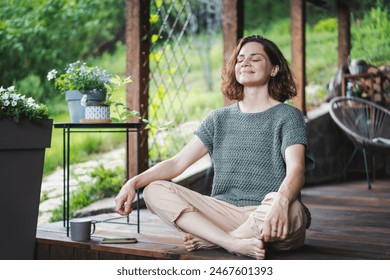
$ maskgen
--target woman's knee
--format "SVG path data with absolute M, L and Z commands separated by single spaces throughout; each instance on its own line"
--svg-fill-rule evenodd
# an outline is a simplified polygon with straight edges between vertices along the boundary
M 158 193 L 160 193 L 165 187 L 166 189 L 165 185 L 169 182 L 162 180 L 157 180 L 155 181 L 154 181 L 148 185 L 143 189 L 143 198 L 146 203 L 147 203 L 153 199 L 154 198 L 158 198 Z
M 306 229 L 307 218 L 302 205 L 297 199 L 291 206 L 290 209 L 290 221 L 291 225 L 290 226 L 292 231 L 298 231 L 302 229 Z

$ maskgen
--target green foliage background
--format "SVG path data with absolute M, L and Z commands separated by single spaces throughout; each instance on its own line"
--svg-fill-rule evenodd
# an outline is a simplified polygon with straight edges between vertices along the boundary
M 116 43 L 123 37 L 125 22 L 125 0 L 84 0 L 80 1 L 70 0 L 0 0 L 0 7 L 0 80 L 2 85 L 8 86 L 29 76 L 35 85 L 45 88 L 44 80 L 48 71 L 54 68 L 64 69 L 65 65 L 78 59 L 84 59 L 99 55 L 104 48 Z M 50 98 L 49 91 L 40 92 L 40 99 Z

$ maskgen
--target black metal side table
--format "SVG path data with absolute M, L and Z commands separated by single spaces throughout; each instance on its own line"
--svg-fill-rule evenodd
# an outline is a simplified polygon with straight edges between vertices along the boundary
M 129 133 L 133 132 L 137 134 L 137 148 L 140 145 L 140 131 L 144 124 L 142 123 L 54 123 L 54 128 L 63 128 L 63 217 L 64 227 L 66 227 L 67 236 L 69 236 L 69 232 L 70 224 L 69 225 L 70 215 L 69 211 L 70 203 L 70 159 L 71 139 L 70 135 L 73 133 L 126 133 L 126 179 L 129 179 L 129 149 L 128 145 L 129 139 Z M 137 231 L 140 232 L 140 219 L 139 190 L 137 193 Z M 140 151 L 137 149 L 137 172 L 140 173 Z M 129 216 L 127 221 L 129 224 Z

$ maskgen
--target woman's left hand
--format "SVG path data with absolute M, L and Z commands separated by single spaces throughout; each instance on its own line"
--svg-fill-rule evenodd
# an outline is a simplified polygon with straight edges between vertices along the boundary
M 289 231 L 289 214 L 288 216 L 289 208 L 289 204 L 288 199 L 278 194 L 275 198 L 270 210 L 268 214 L 265 219 L 264 224 L 263 230 L 259 238 L 265 242 L 270 242 L 282 240 L 286 239 L 288 235 Z
M 265 218 L 262 232 L 260 238 L 265 242 L 272 242 L 286 239 L 290 233 L 289 212 L 290 203 L 297 199 L 299 193 L 304 181 L 305 159 L 305 146 L 301 144 L 296 144 L 287 147 L 285 151 L 286 161 L 286 177 L 280 187 L 275 197 L 270 210 Z

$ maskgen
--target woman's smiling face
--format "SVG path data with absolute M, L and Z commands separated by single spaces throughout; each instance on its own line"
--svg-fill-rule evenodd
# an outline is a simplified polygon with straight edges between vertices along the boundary
M 244 86 L 261 86 L 266 85 L 271 77 L 274 67 L 271 63 L 261 44 L 256 42 L 249 42 L 243 45 L 237 57 L 237 61 L 235 67 L 235 73 L 237 81 Z

